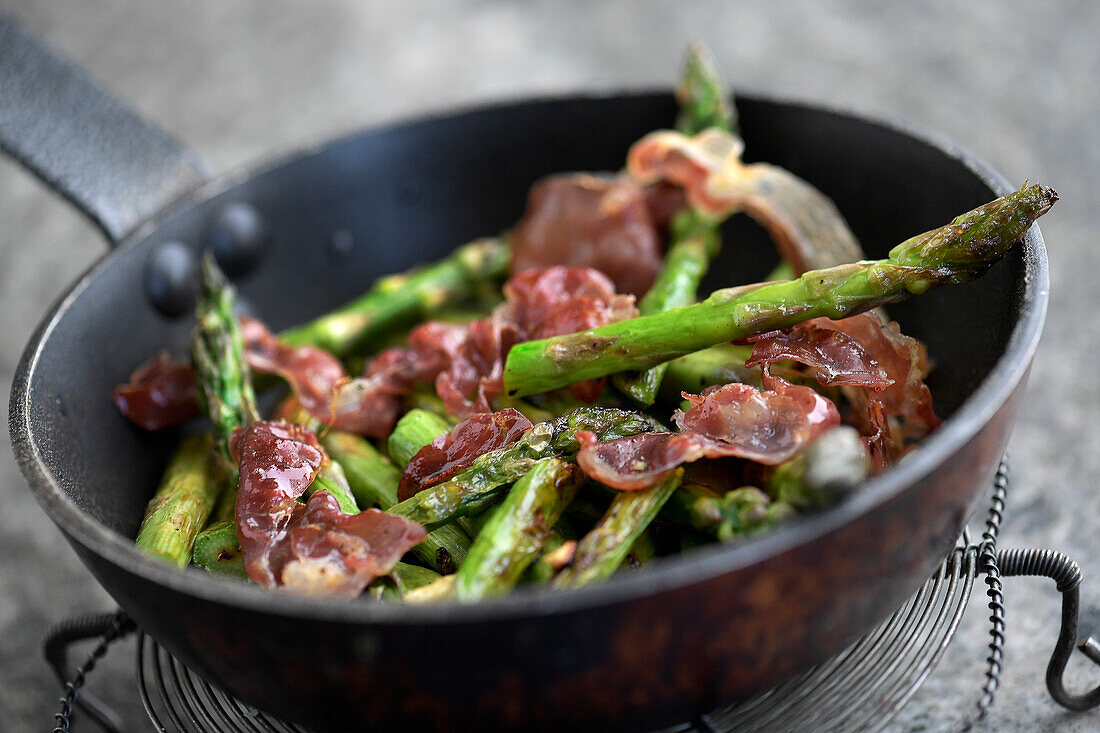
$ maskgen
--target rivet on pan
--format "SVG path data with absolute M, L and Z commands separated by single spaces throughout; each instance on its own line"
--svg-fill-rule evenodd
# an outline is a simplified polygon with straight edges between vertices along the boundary
M 270 229 L 260 213 L 251 204 L 237 201 L 228 203 L 221 207 L 209 221 L 203 239 L 204 247 L 212 251 L 219 266 L 228 277 L 238 277 L 250 271 L 258 264 L 271 239 Z
M 194 305 L 198 290 L 197 259 L 194 252 L 181 242 L 172 240 L 161 243 L 154 248 L 146 261 L 144 276 L 145 293 L 151 304 L 166 316 L 177 317 L 186 314 Z

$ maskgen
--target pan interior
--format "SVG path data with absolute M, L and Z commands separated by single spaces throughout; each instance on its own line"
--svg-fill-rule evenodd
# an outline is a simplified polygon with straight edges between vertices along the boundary
M 198 250 L 205 224 L 218 206 L 235 199 L 253 203 L 268 221 L 275 236 L 260 267 L 238 283 L 247 306 L 278 330 L 319 314 L 361 293 L 375 277 L 436 259 L 461 242 L 508 228 L 522 212 L 528 188 L 540 176 L 561 171 L 619 169 L 631 142 L 651 130 L 672 125 L 676 108 L 667 94 L 556 100 L 521 104 L 354 135 L 267 168 L 236 185 L 220 184 L 180 207 L 101 263 L 59 312 L 27 383 L 31 439 L 61 491 L 91 518 L 127 538 L 134 537 L 146 503 L 180 431 L 146 434 L 119 417 L 110 399 L 111 391 L 140 363 L 163 348 L 180 356 L 187 352 L 191 320 L 160 317 L 143 296 L 143 273 L 150 250 L 163 241 L 178 240 Z M 747 160 L 767 160 L 792 170 L 833 198 L 870 257 L 881 257 L 898 241 L 935 227 L 994 197 L 989 185 L 961 159 L 898 130 L 830 111 L 747 97 L 738 99 Z M 1018 249 L 978 282 L 937 291 L 889 308 L 905 332 L 926 341 L 936 366 L 929 382 L 940 417 L 950 417 L 985 378 L 1004 351 L 1024 305 L 1025 259 Z M 759 280 L 776 263 L 776 255 L 764 232 L 740 216 L 725 226 L 723 251 L 704 284 L 706 289 Z

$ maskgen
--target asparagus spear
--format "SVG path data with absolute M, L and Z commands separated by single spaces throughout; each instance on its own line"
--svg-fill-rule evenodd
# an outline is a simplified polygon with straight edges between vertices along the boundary
M 680 400 L 680 392 L 699 393 L 709 386 L 739 382 L 760 385 L 760 369 L 745 368 L 744 363 L 751 355 L 751 346 L 721 344 L 666 362 L 668 368 L 661 389 L 662 397 L 674 402 Z
M 232 520 L 214 522 L 196 536 L 192 550 L 192 559 L 194 564 L 214 574 L 248 579 L 243 564 L 243 556 L 239 547 L 235 524 Z
M 213 508 L 221 484 L 210 460 L 211 437 L 208 433 L 186 437 L 174 455 L 164 473 L 159 487 L 149 503 L 136 540 L 136 545 L 145 552 L 185 568 L 190 562 L 192 545 L 198 532 L 204 525 Z
M 439 435 L 448 432 L 452 425 L 434 413 L 421 409 L 412 409 L 398 420 L 388 440 L 389 453 L 394 462 L 403 467 L 407 465 L 415 454 Z
M 574 436 L 577 430 L 590 430 L 601 440 L 610 440 L 657 428 L 648 418 L 632 412 L 611 408 L 581 407 L 551 421 L 537 424 L 528 430 L 513 444 L 481 455 L 467 468 L 445 482 L 424 490 L 393 507 L 390 512 L 410 519 L 430 530 L 459 517 L 480 513 L 497 500 L 502 488 L 518 480 L 540 460 L 562 453 L 573 453 L 580 448 Z
M 559 573 L 553 582 L 555 588 L 574 588 L 607 578 L 621 565 L 635 541 L 642 533 L 679 486 L 683 475 L 683 469 L 677 469 L 651 488 L 639 491 L 624 491 L 618 493 L 600 522 L 578 544 L 571 566 Z
M 202 261 L 201 295 L 197 308 L 195 329 L 192 344 L 192 364 L 196 381 L 196 392 L 200 408 L 209 418 L 214 427 L 216 438 L 214 445 L 216 453 L 222 458 L 221 465 L 224 475 L 224 487 L 212 515 L 213 522 L 233 520 L 237 489 L 237 469 L 229 454 L 228 440 L 236 428 L 246 426 L 260 419 L 249 369 L 244 359 L 244 348 L 238 321 L 234 313 L 235 291 L 218 268 L 211 255 L 207 253 Z
M 508 354 L 504 377 L 507 396 L 524 396 L 623 371 L 644 369 L 685 354 L 765 330 L 785 327 L 816 317 L 841 318 L 948 284 L 964 283 L 977 277 L 1004 254 L 1058 198 L 1053 190 L 1035 184 L 957 217 L 951 224 L 912 238 L 894 247 L 886 260 L 868 261 L 805 273 L 797 280 L 719 290 L 699 304 L 625 321 L 574 334 L 517 344 Z
M 406 593 L 429 584 L 441 576 L 436 572 L 427 568 L 402 562 L 397 562 L 390 574 L 402 596 Z
M 503 593 L 515 585 L 551 535 L 553 527 L 585 478 L 576 466 L 551 457 L 538 462 L 514 485 L 473 543 L 468 558 L 456 573 L 455 592 L 460 600 L 476 600 Z
M 388 512 L 397 502 L 397 490 L 400 472 L 382 453 L 361 436 L 336 430 L 330 430 L 319 439 L 330 457 L 342 466 L 352 491 L 360 505 L 364 507 L 375 505 Z M 458 526 L 448 525 L 439 527 L 429 533 L 425 540 L 413 549 L 414 554 L 433 568 L 443 573 L 453 572 L 466 558 L 471 539 Z
M 193 340 L 192 363 L 196 380 L 198 401 L 203 412 L 210 418 L 219 439 L 216 443 L 216 449 L 226 460 L 230 461 L 228 442 L 235 428 L 246 426 L 260 419 L 249 369 L 244 358 L 244 348 L 238 321 L 233 312 L 235 303 L 235 291 L 219 270 L 210 254 L 205 254 L 202 263 L 201 297 L 197 309 L 197 322 Z
M 698 287 L 721 245 L 717 221 L 690 209 L 679 213 L 672 221 L 669 245 L 662 270 L 650 289 L 638 304 L 640 314 L 644 316 L 688 305 L 694 301 Z M 710 56 L 700 44 L 690 44 L 681 83 L 676 96 L 681 108 L 676 127 L 688 136 L 713 128 L 734 132 L 735 112 L 728 93 L 724 89 Z M 616 375 L 614 382 L 619 389 L 639 404 L 645 406 L 653 404 L 667 366 L 660 364 L 639 374 L 627 373 Z
M 676 90 L 676 98 L 680 107 L 680 112 L 676 122 L 677 129 L 687 135 L 695 135 L 711 127 L 736 132 L 737 124 L 736 111 L 727 92 L 723 89 L 713 59 L 705 47 L 693 42 L 689 47 L 680 84 Z
M 311 322 L 282 333 L 280 337 L 286 342 L 298 345 L 307 344 L 321 347 L 339 356 L 370 348 L 373 341 L 396 329 L 416 323 L 440 306 L 475 293 L 483 282 L 504 278 L 511 260 L 507 243 L 497 238 L 486 238 L 464 245 L 439 262 L 411 272 L 382 278 L 363 296 L 341 308 Z

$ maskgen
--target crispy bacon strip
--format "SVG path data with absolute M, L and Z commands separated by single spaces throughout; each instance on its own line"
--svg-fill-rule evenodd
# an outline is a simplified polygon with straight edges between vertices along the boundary
M 870 427 L 870 433 L 861 439 L 871 458 L 872 475 L 879 475 L 888 469 L 896 459 L 900 453 L 897 445 L 892 438 L 886 418 L 882 401 L 876 398 L 870 398 L 867 402 L 867 422 Z
M 902 334 L 896 322 L 884 323 L 876 313 L 868 312 L 837 321 L 821 318 L 806 321 L 791 328 L 750 337 L 748 341 L 753 342 L 753 355 L 745 364 L 769 364 L 782 359 L 791 359 L 815 368 L 818 380 L 825 384 L 851 385 L 867 389 L 853 390 L 852 394 L 859 416 L 871 415 L 870 399 L 879 400 L 886 419 L 895 423 L 901 440 L 918 440 L 941 424 L 933 409 L 931 392 L 923 381 L 929 370 L 927 351 L 921 342 Z M 873 434 L 877 428 L 873 419 L 867 418 L 863 434 Z
M 517 273 L 504 287 L 506 302 L 497 308 L 491 317 L 468 324 L 466 338 L 458 346 L 447 349 L 451 361 L 436 379 L 436 390 L 451 413 L 463 417 L 491 410 L 490 402 L 503 392 L 503 368 L 508 352 L 515 343 L 593 328 L 638 315 L 632 296 L 616 294 L 614 285 L 607 276 L 591 268 L 561 266 Z M 570 386 L 574 396 L 584 401 L 594 401 L 602 391 L 602 381 L 593 381 Z
M 480 455 L 513 443 L 523 432 L 532 427 L 531 421 L 511 407 L 498 412 L 478 414 L 464 420 L 447 433 L 441 434 L 415 454 L 403 472 L 398 486 L 398 498 L 403 501 L 424 489 L 446 480 L 467 467 Z
M 244 342 L 246 359 L 251 369 L 258 372 L 275 374 L 286 380 L 306 410 L 316 418 L 327 421 L 332 417 L 332 393 L 337 384 L 348 379 L 343 366 L 333 355 L 322 349 L 310 346 L 291 346 L 281 341 L 259 320 L 243 315 L 240 319 L 242 337 Z
M 829 386 L 861 386 L 881 391 L 894 383 L 871 351 L 862 343 L 844 331 L 833 327 L 836 322 L 826 318 L 816 318 L 788 328 L 749 336 L 746 341 L 753 346 L 751 357 L 745 361 L 745 367 L 768 366 L 782 360 L 794 360 L 813 368 L 815 377 L 821 384 Z M 873 317 L 869 312 L 851 318 Z
M 559 265 L 595 268 L 608 276 L 619 291 L 640 296 L 649 289 L 661 268 L 659 238 L 646 193 L 626 176 L 596 176 L 581 172 L 545 177 L 531 188 L 525 213 L 512 232 L 513 273 Z M 653 199 L 660 208 L 667 204 L 667 197 Z
M 642 185 L 667 181 L 683 187 L 689 205 L 720 220 L 738 211 L 748 214 L 766 229 L 782 255 L 799 273 L 863 259 L 862 250 L 844 219 L 830 199 L 808 183 L 781 168 L 764 163 L 744 164 L 741 160 L 743 144 L 740 138 L 725 131 L 709 129 L 692 138 L 675 131 L 657 131 L 646 136 L 633 145 L 628 154 L 627 167 L 631 175 Z
M 238 461 L 240 474 L 236 514 L 238 536 L 248 577 L 266 589 L 282 587 L 294 593 L 353 598 L 373 579 L 389 571 L 402 555 L 425 538 L 426 532 L 418 525 L 406 519 L 374 510 L 355 515 L 342 513 L 333 497 L 322 491 L 316 492 L 305 505 L 297 502 L 327 459 L 313 434 L 299 425 L 262 421 L 235 432 L 231 442 L 231 452 Z
M 165 351 L 142 365 L 131 374 L 129 382 L 115 388 L 112 399 L 122 415 L 145 430 L 154 431 L 184 423 L 198 415 L 199 410 L 195 395 L 193 371 L 189 362 L 172 360 Z
M 383 438 L 391 432 L 399 411 L 401 398 L 415 382 L 433 379 L 440 363 L 437 352 L 429 348 L 423 355 L 407 349 L 389 349 L 370 361 L 363 377 L 352 379 L 346 374 L 341 363 L 327 351 L 313 346 L 293 346 L 283 343 L 260 322 L 244 316 L 241 320 L 248 364 L 256 371 L 276 374 L 286 380 L 305 409 L 314 417 L 328 425 L 375 438 Z
M 622 490 L 638 490 L 651 487 L 677 466 L 704 458 L 738 457 L 767 465 L 777 465 L 793 457 L 807 444 L 831 427 L 839 424 L 839 414 L 832 402 L 808 388 L 789 384 L 785 380 L 765 374 L 765 391 L 739 383 L 710 388 L 700 395 L 683 394 L 692 406 L 685 412 L 677 411 L 673 418 L 681 429 L 678 433 L 650 433 L 599 443 L 592 433 L 577 432 L 577 437 L 582 446 L 576 458 L 587 475 L 611 487 Z

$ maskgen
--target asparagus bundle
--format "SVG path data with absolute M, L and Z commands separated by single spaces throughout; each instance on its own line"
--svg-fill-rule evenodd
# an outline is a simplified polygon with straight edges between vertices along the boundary
M 508 355 L 504 373 L 505 393 L 514 397 L 549 391 L 577 382 L 630 370 L 641 370 L 700 349 L 822 316 L 838 319 L 926 292 L 931 288 L 967 282 L 979 276 L 1021 239 L 1031 224 L 1058 200 L 1054 190 L 1033 184 L 957 217 L 948 225 L 909 239 L 893 248 L 885 260 L 860 262 L 806 273 L 796 280 L 718 290 L 699 304 L 619 322 L 583 332 L 517 344 Z

